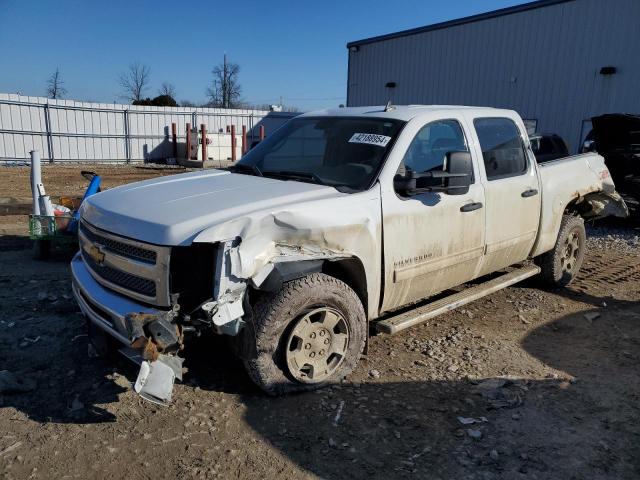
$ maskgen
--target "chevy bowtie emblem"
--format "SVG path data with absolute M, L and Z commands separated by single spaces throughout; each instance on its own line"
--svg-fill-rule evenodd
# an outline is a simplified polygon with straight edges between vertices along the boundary
M 87 251 L 87 253 L 97 264 L 102 265 L 104 261 L 105 257 L 104 248 L 101 244 L 94 244 L 96 245 L 91 245 Z

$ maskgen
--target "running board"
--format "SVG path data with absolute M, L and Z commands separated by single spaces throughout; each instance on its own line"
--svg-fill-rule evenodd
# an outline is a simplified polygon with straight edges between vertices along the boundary
M 389 334 L 395 334 L 405 329 L 421 323 L 454 309 L 462 306 L 540 273 L 541 268 L 535 265 L 529 265 L 504 274 L 499 277 L 471 287 L 414 310 L 408 311 L 375 323 L 374 324 L 377 331 Z

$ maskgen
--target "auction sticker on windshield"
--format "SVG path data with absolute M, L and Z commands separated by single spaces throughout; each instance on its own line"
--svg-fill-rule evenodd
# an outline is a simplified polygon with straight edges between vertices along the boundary
M 391 137 L 377 134 L 361 133 L 354 133 L 352 137 L 350 138 L 349 143 L 355 143 L 375 145 L 382 147 L 386 147 L 386 146 L 391 139 Z

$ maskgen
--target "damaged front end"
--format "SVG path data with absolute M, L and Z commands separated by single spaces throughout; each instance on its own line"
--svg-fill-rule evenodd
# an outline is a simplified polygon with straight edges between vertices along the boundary
M 134 388 L 143 398 L 164 405 L 170 402 L 174 381 L 182 378 L 182 358 L 177 355 L 183 350 L 186 336 L 193 335 L 198 336 L 205 332 L 211 332 L 219 335 L 238 336 L 245 326 L 246 311 L 249 307 L 247 292 L 249 287 L 255 290 L 275 292 L 287 281 L 297 277 L 322 270 L 323 261 L 335 261 L 348 257 L 345 253 L 311 245 L 302 246 L 271 242 L 262 253 L 248 256 L 240 247 L 241 238 L 213 243 L 212 255 L 197 263 L 209 262 L 208 274 L 212 280 L 210 284 L 206 284 L 203 277 L 198 278 L 196 263 L 190 262 L 182 252 L 182 273 L 172 266 L 172 272 L 176 278 L 190 277 L 190 282 L 185 281 L 171 282 L 182 286 L 181 291 L 172 291 L 172 311 L 156 313 L 129 313 L 124 317 L 130 347 L 136 350 L 142 358 L 142 364 Z M 203 245 L 193 244 L 190 248 L 197 252 Z M 203 282 L 208 288 L 201 288 Z
M 246 280 L 241 280 L 233 274 L 231 257 L 239 241 L 234 240 L 221 243 L 217 251 L 215 262 L 215 271 L 218 272 L 215 276 L 213 288 L 213 298 L 201 305 L 201 309 L 205 314 L 215 333 L 236 336 L 244 326 L 242 318 L 244 314 L 243 302 L 247 286 Z
M 175 322 L 179 309 L 177 303 L 173 310 L 157 314 L 139 313 L 130 313 L 125 316 L 125 322 L 132 348 L 139 351 L 143 361 L 133 389 L 144 398 L 155 403 L 166 405 L 171 401 L 171 396 L 175 379 L 182 381 L 182 367 L 183 359 L 176 354 L 183 348 L 183 336 L 181 326 Z
M 158 404 L 167 405 L 170 401 L 175 380 L 181 381 L 183 371 L 182 364 L 184 359 L 177 354 L 184 349 L 185 333 L 190 333 L 198 336 L 207 329 L 217 334 L 237 335 L 244 325 L 242 318 L 244 314 L 243 302 L 246 289 L 246 281 L 240 281 L 231 274 L 230 252 L 238 240 L 217 243 L 213 260 L 214 272 L 209 268 L 205 269 L 213 280 L 207 293 L 193 285 L 191 289 L 172 295 L 172 310 L 154 313 L 132 312 L 125 315 L 124 320 L 131 349 L 135 350 L 142 359 L 141 367 L 133 389 L 144 398 Z M 180 267 L 194 274 L 189 261 Z M 183 294 L 186 301 L 184 308 L 177 302 Z M 194 308 L 193 303 L 199 295 L 199 304 Z M 180 272 L 175 269 L 176 277 L 180 277 Z M 182 287 L 188 289 L 188 283 L 183 283 Z M 186 258 L 177 256 L 177 260 Z
M 327 270 L 342 274 L 360 287 L 358 292 L 372 315 L 379 302 L 377 289 L 366 290 L 366 285 L 380 283 L 380 272 L 375 263 L 359 260 L 380 258 L 377 221 L 371 214 L 376 212 L 379 200 L 368 195 L 359 199 L 352 197 L 352 209 L 339 209 L 341 197 L 322 199 L 321 208 L 305 207 L 301 204 L 279 211 L 263 210 L 237 216 L 211 226 L 177 244 L 163 246 L 135 241 L 108 233 L 109 239 L 117 243 L 101 244 L 105 253 L 104 264 L 95 265 L 79 253 L 72 262 L 75 295 L 82 310 L 95 326 L 126 346 L 121 352 L 142 366 L 133 388 L 145 399 L 164 405 L 170 403 L 174 381 L 183 378 L 182 353 L 192 338 L 208 333 L 231 336 L 241 335 L 252 314 L 250 298 L 254 291 L 277 292 L 285 282 L 316 272 Z M 248 341 L 231 342 L 241 357 L 252 347 Z M 142 297 L 135 292 L 142 282 L 144 288 L 155 294 Z M 112 281 L 122 279 L 128 283 L 116 289 Z M 108 234 L 95 228 L 104 238 Z

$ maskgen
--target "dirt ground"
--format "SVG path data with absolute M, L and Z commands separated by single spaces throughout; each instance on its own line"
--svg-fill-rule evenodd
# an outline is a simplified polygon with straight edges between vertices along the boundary
M 42 180 L 48 194 L 53 196 L 68 195 L 82 195 L 88 184 L 87 180 L 81 176 L 80 172 L 84 170 L 96 173 L 102 177 L 102 187 L 107 188 L 159 176 L 181 173 L 188 169 L 177 166 L 155 166 L 146 164 L 136 165 L 107 165 L 103 164 L 91 165 L 44 165 L 42 169 Z M 5 167 L 0 169 L 0 197 L 10 197 L 22 199 L 31 199 L 31 192 L 29 180 L 30 167 Z
M 8 370 L 24 381 L 24 392 L 0 394 L 0 478 L 13 479 L 39 478 L 180 479 L 203 478 L 296 478 L 555 479 L 640 479 L 640 249 L 635 240 L 611 242 L 607 234 L 592 242 L 579 279 L 567 289 L 546 291 L 533 279 L 397 335 L 371 337 L 368 355 L 343 383 L 321 391 L 279 398 L 266 397 L 255 387 L 220 338 L 204 338 L 187 352 L 185 383 L 176 385 L 172 406 L 160 408 L 141 399 L 129 388 L 138 370 L 126 361 L 88 357 L 85 323 L 71 296 L 68 253 L 60 252 L 47 262 L 32 261 L 28 242 L 18 234 L 0 236 L 0 370 Z M 15 187 L 6 187 L 4 168 L 0 172 L 1 194 L 18 188 L 19 176 L 10 175 Z M 122 171 L 124 182 L 132 178 Z
M 82 170 L 91 171 L 101 176 L 101 189 L 107 189 L 120 185 L 162 176 L 185 172 L 189 170 L 178 166 L 130 165 L 83 165 L 72 164 L 68 165 L 42 166 L 42 178 L 46 193 L 53 197 L 66 196 L 82 196 L 88 185 L 88 181 L 81 174 Z M 30 167 L 0 167 L 0 206 L 4 203 L 17 204 L 27 204 L 31 203 Z M 0 235 L 12 235 L 23 236 L 28 234 L 28 215 L 0 215 Z

